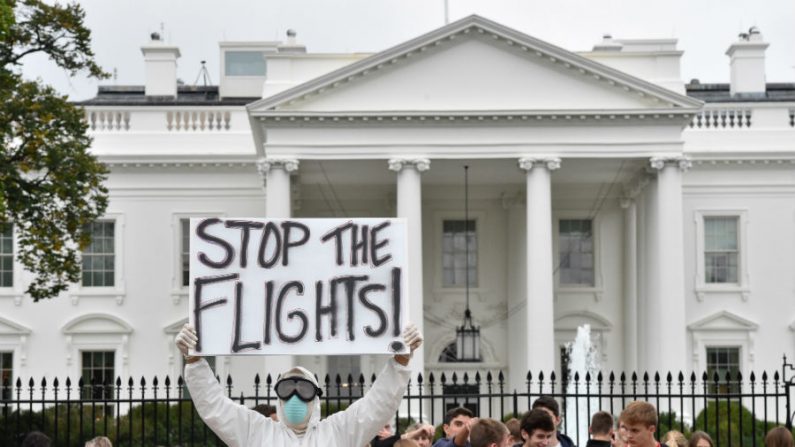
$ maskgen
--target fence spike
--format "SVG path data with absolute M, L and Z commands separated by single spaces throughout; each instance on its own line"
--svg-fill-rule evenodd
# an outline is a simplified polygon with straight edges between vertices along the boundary
M 491 383 L 493 380 L 491 371 L 488 371 L 487 374 L 486 379 L 488 383 Z
M 182 387 L 184 385 L 184 381 L 182 376 L 180 375 L 178 378 L 177 383 L 179 387 Z
M 669 370 L 666 377 L 666 380 L 669 385 L 673 380 L 673 377 L 671 372 Z
M 57 377 L 55 377 L 53 382 L 53 386 L 54 388 L 58 388 L 59 384 L 59 381 Z M 5 384 L 4 382 L 4 386 L 8 386 Z
M 579 371 L 575 371 L 574 377 L 574 381 L 577 382 L 581 379 L 580 378 Z
M 457 374 L 458 373 L 454 372 L 452 374 L 452 380 L 453 384 L 457 384 L 458 378 L 457 379 Z
M 657 383 L 659 383 L 661 379 L 660 376 L 659 372 L 655 372 L 654 377 L 654 381 Z
M 324 378 L 324 383 L 326 387 L 328 387 L 330 383 L 330 379 L 331 381 L 329 374 L 326 374 Z
M 731 375 L 729 370 L 727 370 L 725 375 L 725 379 L 727 382 L 731 381 Z
M 631 381 L 633 382 L 637 382 L 638 380 L 637 372 L 634 372 L 634 370 L 631 376 Z
M 538 378 L 539 382 L 543 382 L 544 380 L 544 372 L 542 371 L 540 371 L 538 375 Z M 551 380 L 555 380 L 554 374 L 556 373 L 553 370 Z
M 132 389 L 134 385 L 134 381 L 132 377 L 133 376 L 130 376 L 128 382 L 128 386 L 131 390 Z M 79 386 L 83 386 L 80 384 L 79 382 Z M 82 381 L 82 377 L 80 380 Z
M 117 376 L 115 383 L 116 387 L 121 387 L 122 382 L 120 376 Z
M 481 377 L 479 371 L 476 371 L 475 378 L 476 383 L 478 383 L 478 385 L 481 381 Z
M 645 373 L 644 371 L 643 380 L 644 382 L 648 382 L 649 380 L 649 375 L 647 370 Z
M 590 382 L 591 380 L 590 370 L 586 372 L 585 380 L 586 382 Z
M 351 374 L 349 373 L 347 377 L 347 384 L 350 386 L 353 382 L 353 378 Z
M 682 371 L 680 371 L 678 375 L 678 381 L 681 383 L 685 382 L 684 381 L 684 375 Z
M 713 380 L 716 384 L 718 383 L 720 379 L 719 380 L 719 375 L 716 369 L 713 374 Z
M 417 378 L 417 383 L 420 385 L 424 384 L 423 383 L 423 376 L 421 372 L 419 372 Z
M 259 386 L 260 384 L 260 377 L 259 373 L 256 373 L 255 376 L 254 381 L 255 385 Z
M 35 382 L 32 376 L 29 380 L 29 388 L 33 388 L 35 383 Z
M 371 384 L 375 382 L 376 378 L 376 376 L 374 372 L 372 375 L 371 373 Z
M 463 381 L 464 385 L 468 384 L 469 379 L 468 375 L 469 374 L 465 372 L 463 376 Z
M 144 387 L 146 384 L 145 377 L 142 376 L 140 382 L 141 387 Z
M 171 381 L 169 376 L 167 375 L 166 375 L 164 384 L 165 384 L 166 387 L 170 387 L 171 385 Z
M 504 374 L 502 370 L 500 370 L 498 376 L 498 381 L 501 383 L 505 382 L 504 381 Z
M 41 386 L 42 388 L 46 387 L 47 382 L 46 381 L 46 377 L 43 377 L 41 381 Z
M 440 382 L 444 385 L 446 382 L 446 376 L 444 372 L 443 371 L 440 378 Z
M 270 388 L 270 386 L 272 383 L 272 378 L 271 374 L 268 374 L 266 377 L 266 383 Z
M 227 386 L 232 386 L 232 379 L 231 374 L 228 374 L 227 377 L 226 382 Z
M 762 377 L 762 381 L 765 382 L 768 380 L 768 376 L 766 371 L 763 371 Z
M 359 386 L 363 388 L 365 383 L 365 379 L 362 373 L 360 373 L 358 381 L 359 382 Z
M 336 374 L 335 379 L 335 383 L 338 387 L 340 385 L 342 381 L 340 375 L 341 374 Z
M 738 370 L 737 373 L 737 377 L 736 377 L 738 382 L 741 382 L 742 380 L 742 375 L 741 371 Z
M 526 381 L 529 382 L 527 383 L 532 382 L 532 371 L 528 371 L 526 375 Z
M 773 378 L 774 381 L 777 382 L 779 381 L 780 376 L 778 371 L 775 371 Z
M 432 386 L 435 382 L 435 377 L 433 373 L 434 372 L 430 372 L 428 377 L 429 383 Z
M 597 381 L 601 383 L 602 381 L 603 383 L 603 374 L 601 370 L 600 370 L 597 375 Z
M 753 382 L 756 380 L 754 371 L 751 371 L 750 376 L 750 381 Z
M 83 387 L 85 382 L 83 378 L 81 376 L 78 380 L 78 386 L 81 390 Z M 18 387 L 21 387 L 21 383 L 22 382 L 18 381 Z
M 153 387 L 157 387 L 159 383 L 157 376 L 154 376 L 152 383 Z
M 608 379 L 611 383 L 615 382 L 615 375 L 613 371 L 611 371 Z M 622 372 L 622 376 L 621 380 L 623 381 L 623 374 Z
M 66 386 L 67 388 L 71 387 L 71 380 L 69 376 L 67 376 L 66 381 Z

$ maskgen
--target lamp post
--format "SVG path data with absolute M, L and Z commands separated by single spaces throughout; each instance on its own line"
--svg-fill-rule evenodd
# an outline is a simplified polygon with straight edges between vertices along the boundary
M 460 362 L 481 362 L 480 341 L 480 328 L 472 323 L 472 314 L 469 305 L 470 271 L 470 259 L 469 252 L 470 240 L 469 223 L 468 166 L 464 166 L 465 174 L 465 183 L 464 187 L 465 195 L 465 251 L 466 263 L 465 288 L 466 308 L 462 325 L 456 328 L 456 360 Z

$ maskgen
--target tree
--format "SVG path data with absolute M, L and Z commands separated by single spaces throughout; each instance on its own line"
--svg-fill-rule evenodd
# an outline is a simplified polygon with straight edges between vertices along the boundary
M 35 301 L 54 297 L 80 279 L 81 266 L 78 253 L 91 242 L 85 226 L 103 214 L 107 206 L 107 190 L 103 185 L 108 170 L 88 150 L 91 143 L 83 111 L 68 102 L 67 98 L 41 82 L 24 80 L 20 74 L 23 58 L 32 54 L 44 54 L 71 75 L 82 73 L 100 79 L 108 76 L 95 61 L 90 45 L 90 32 L 83 24 L 85 13 L 78 4 L 46 4 L 38 0 L 0 0 L 0 127 L 0 226 L 13 223 L 18 242 L 16 257 L 35 277 L 26 291 Z

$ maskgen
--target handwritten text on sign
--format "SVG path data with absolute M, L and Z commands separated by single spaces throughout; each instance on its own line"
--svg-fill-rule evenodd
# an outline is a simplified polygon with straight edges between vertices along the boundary
M 191 219 L 190 246 L 190 318 L 198 333 L 199 341 L 194 353 L 204 355 L 249 354 L 354 354 L 407 352 L 400 336 L 408 313 L 406 292 L 406 229 L 402 219 L 236 219 L 199 218 Z

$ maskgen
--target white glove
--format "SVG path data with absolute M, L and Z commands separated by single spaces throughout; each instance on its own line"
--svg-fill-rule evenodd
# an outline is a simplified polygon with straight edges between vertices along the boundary
M 405 344 L 410 347 L 410 352 L 409 357 L 413 356 L 414 351 L 420 347 L 423 341 L 423 337 L 422 335 L 414 324 L 409 323 L 407 327 L 403 330 L 403 339 Z
M 198 339 L 196 332 L 193 326 L 188 323 L 186 323 L 182 328 L 178 334 L 175 339 L 175 343 L 178 348 L 184 357 L 188 358 L 189 354 L 189 350 L 194 348 L 196 346 Z

